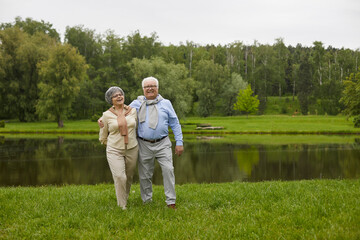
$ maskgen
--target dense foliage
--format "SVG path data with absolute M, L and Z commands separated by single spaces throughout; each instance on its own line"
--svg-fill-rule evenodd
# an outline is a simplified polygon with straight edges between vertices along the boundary
M 13 23 L 4 23 L 0 25 L 0 119 L 18 119 L 22 121 L 35 121 L 45 116 L 37 112 L 43 79 L 38 75 L 43 61 L 48 61 L 55 46 L 68 44 L 77 49 L 77 53 L 83 56 L 88 67 L 83 81 L 79 81 L 79 92 L 73 92 L 73 97 L 69 97 L 70 108 L 64 117 L 75 119 L 89 119 L 100 114 L 108 107 L 104 99 L 104 94 L 107 88 L 114 85 L 120 86 L 126 92 L 126 103 L 128 104 L 138 95 L 142 94 L 141 87 L 142 78 L 152 75 L 160 80 L 160 94 L 173 101 L 174 106 L 180 117 L 195 115 L 200 116 L 223 115 L 227 116 L 237 114 L 233 108 L 238 91 L 250 83 L 253 91 L 260 101 L 259 113 L 265 112 L 269 96 L 286 96 L 291 99 L 298 98 L 302 114 L 326 114 L 335 115 L 345 110 L 346 104 L 339 101 L 343 94 L 344 80 L 359 69 L 359 50 L 337 49 L 330 46 L 325 49 L 324 44 L 316 40 L 310 48 L 300 45 L 286 47 L 282 38 L 276 39 L 273 45 L 261 44 L 256 41 L 249 46 L 237 41 L 224 45 L 200 45 L 193 42 L 189 42 L 166 46 L 160 42 L 156 33 L 143 37 L 138 30 L 123 38 L 110 30 L 102 34 L 81 26 L 67 27 L 64 37 L 64 43 L 61 44 L 59 35 L 50 23 L 36 21 L 29 18 L 23 20 L 17 17 Z M 51 97 L 49 94 L 42 97 Z
M 359 71 L 350 75 L 344 82 L 345 87 L 343 92 L 343 96 L 340 100 L 345 106 L 345 108 L 344 113 L 348 116 L 355 116 L 353 122 L 354 122 L 354 126 L 359 128 L 360 126 L 360 68 Z

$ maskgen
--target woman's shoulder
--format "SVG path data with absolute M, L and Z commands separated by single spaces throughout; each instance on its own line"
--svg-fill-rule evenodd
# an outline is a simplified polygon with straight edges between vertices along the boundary
M 110 111 L 108 110 L 104 112 L 103 113 L 103 117 L 107 117 L 107 118 L 112 116 L 114 114 Z

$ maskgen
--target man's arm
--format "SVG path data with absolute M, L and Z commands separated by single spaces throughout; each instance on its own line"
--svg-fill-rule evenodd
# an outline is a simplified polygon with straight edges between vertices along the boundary
M 168 103 L 167 109 L 169 110 L 168 115 L 169 113 L 169 124 L 174 134 L 175 140 L 176 141 L 175 152 L 176 155 L 181 156 L 184 150 L 183 143 L 183 138 L 181 126 L 180 124 L 177 116 L 170 101 L 168 101 L 169 105 Z

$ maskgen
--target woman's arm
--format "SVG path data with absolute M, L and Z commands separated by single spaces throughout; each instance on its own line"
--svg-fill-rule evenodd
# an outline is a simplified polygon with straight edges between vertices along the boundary
M 107 118 L 106 118 L 103 113 L 103 116 L 101 117 L 103 125 L 104 126 L 100 128 L 99 135 L 99 141 L 102 142 L 100 143 L 105 145 L 107 144 L 108 132 L 108 122 Z

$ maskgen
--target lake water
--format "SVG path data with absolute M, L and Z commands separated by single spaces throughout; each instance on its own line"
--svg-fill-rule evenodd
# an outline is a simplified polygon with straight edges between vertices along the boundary
M 185 136 L 184 153 L 181 157 L 174 157 L 176 184 L 195 183 L 212 183 L 242 181 L 247 181 L 251 182 L 273 180 L 331 179 L 360 179 L 360 136 L 314 136 L 310 135 L 276 136 L 230 136 L 225 137 L 197 136 Z M 51 185 L 112 183 L 112 177 L 106 160 L 105 147 L 101 145 L 95 136 L 84 139 L 77 139 L 72 136 L 66 136 L 26 135 L 22 136 L 10 135 L 0 136 L 0 186 L 28 186 Z M 153 180 L 153 184 L 162 184 L 161 168 L 156 164 Z M 138 182 L 137 170 L 134 182 Z

